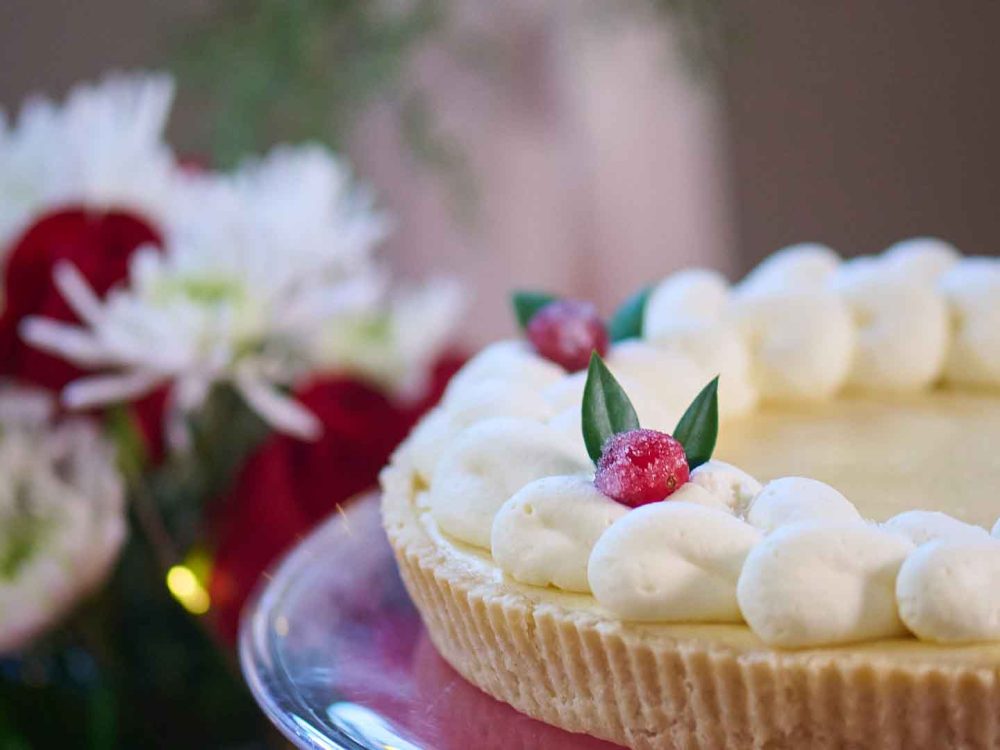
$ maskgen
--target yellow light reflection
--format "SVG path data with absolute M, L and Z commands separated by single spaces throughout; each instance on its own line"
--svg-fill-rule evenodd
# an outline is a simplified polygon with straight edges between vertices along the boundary
M 187 611 L 196 615 L 206 614 L 210 607 L 210 598 L 208 593 L 191 569 L 184 565 L 175 565 L 168 570 L 166 577 L 166 584 L 168 589 Z

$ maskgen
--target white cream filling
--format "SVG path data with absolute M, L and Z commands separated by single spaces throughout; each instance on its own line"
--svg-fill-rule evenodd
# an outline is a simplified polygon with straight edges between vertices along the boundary
M 488 380 L 497 380 L 518 383 L 526 388 L 536 391 L 560 379 L 565 373 L 561 367 L 537 355 L 525 341 L 505 340 L 488 345 L 470 360 L 453 376 L 444 394 L 443 403 L 448 405 L 468 388 Z
M 820 291 L 836 271 L 840 263 L 840 259 L 836 252 L 824 245 L 816 243 L 800 243 L 779 250 L 760 263 L 736 288 L 736 293 L 740 296 L 768 295 L 790 291 Z
M 734 323 L 726 319 L 720 319 L 712 322 L 694 321 L 683 322 L 661 330 L 652 343 L 670 352 L 685 356 L 698 365 L 704 375 L 702 384 L 715 375 L 719 376 L 719 400 L 720 416 L 724 419 L 748 414 L 755 408 L 759 400 L 759 393 L 751 379 L 751 358 L 746 342 Z
M 752 501 L 763 488 L 759 481 L 744 471 L 723 461 L 713 459 L 694 469 L 690 475 L 690 482 L 702 488 L 721 501 L 733 513 L 743 518 Z
M 895 590 L 897 574 L 913 544 L 901 536 L 856 521 L 844 523 L 817 522 L 787 525 L 769 535 L 749 553 L 739 579 L 738 596 L 741 611 L 752 630 L 766 643 L 773 646 L 794 648 L 846 643 L 904 635 L 906 630 L 897 613 Z
M 747 514 L 748 522 L 765 533 L 769 533 L 789 524 L 821 521 L 835 523 L 840 522 L 861 521 L 861 517 L 855 506 L 836 489 L 816 480 L 800 477 L 785 477 L 774 480 L 763 487 L 751 502 Z
M 705 384 L 715 373 L 708 374 L 688 357 L 662 349 L 642 340 L 626 340 L 611 348 L 605 362 L 616 377 L 637 384 L 648 400 L 656 403 L 669 418 L 671 423 L 667 431 L 672 431 L 683 412 Z
M 851 311 L 856 329 L 855 349 L 846 384 L 855 388 L 877 391 L 916 391 L 929 387 L 939 376 L 943 366 L 948 342 L 948 310 L 943 297 L 931 286 L 876 277 L 860 277 L 840 283 L 836 289 Z
M 844 302 L 833 293 L 819 290 L 813 292 L 790 291 L 759 294 L 735 300 L 729 312 L 747 342 L 750 353 L 752 381 L 764 400 L 798 402 L 830 398 L 843 386 L 851 367 L 855 340 L 855 331 L 849 311 Z
M 549 476 L 584 473 L 593 467 L 581 461 L 574 447 L 568 444 L 560 433 L 542 424 L 525 419 L 497 418 L 481 422 L 465 430 L 445 451 L 436 467 L 428 493 L 430 514 L 444 532 L 466 543 L 488 549 L 494 517 L 501 506 L 515 493 L 531 481 Z
M 611 347 L 605 362 L 628 395 L 644 427 L 671 432 L 686 408 L 711 376 L 690 359 L 677 353 L 664 350 L 641 340 L 628 340 Z M 587 373 L 582 371 L 566 375 L 542 388 L 541 395 L 559 413 L 572 409 L 579 414 Z
M 647 300 L 643 320 L 643 338 L 655 340 L 675 330 L 677 326 L 693 323 L 712 323 L 723 315 L 729 300 L 729 284 L 719 272 L 705 269 L 689 269 L 672 274 L 653 287 Z
M 941 512 L 918 510 L 901 513 L 891 518 L 882 525 L 885 530 L 904 535 L 917 546 L 937 540 L 979 542 L 989 538 L 988 532 L 982 527 L 966 523 Z
M 906 559 L 899 573 L 896 590 L 900 615 L 910 630 L 922 640 L 941 643 L 965 643 L 1000 639 L 1000 541 L 988 538 L 976 542 L 941 540 L 922 545 Z
M 644 505 L 619 518 L 598 540 L 591 555 L 588 570 L 590 586 L 598 603 L 623 619 L 643 621 L 740 622 L 741 618 L 736 596 L 736 583 L 746 555 L 759 539 L 759 531 L 724 511 L 683 501 L 683 488 L 674 494 L 681 499 Z
M 423 498 L 434 524 L 451 537 L 488 550 L 504 573 L 523 583 L 593 593 L 599 604 L 624 619 L 703 622 L 744 620 L 767 644 L 792 647 L 843 643 L 902 634 L 904 622 L 917 637 L 939 642 L 1000 640 L 992 591 L 977 590 L 984 580 L 1000 579 L 994 556 L 1000 545 L 982 529 L 938 513 L 911 510 L 878 526 L 864 523 L 855 507 L 832 487 L 806 478 L 788 477 L 764 485 L 736 467 L 713 460 L 693 471 L 690 482 L 665 501 L 630 510 L 599 494 L 589 478 L 593 470 L 582 442 L 580 409 L 585 373 L 569 373 L 537 356 L 525 342 L 505 341 L 486 348 L 455 377 L 441 406 L 424 419 L 402 449 L 429 487 Z M 644 315 L 644 339 L 613 344 L 606 360 L 634 403 L 642 425 L 669 433 L 698 388 L 720 373 L 720 408 L 723 418 L 752 411 L 760 398 L 774 402 L 828 399 L 844 386 L 869 391 L 911 391 L 931 386 L 940 376 L 957 385 L 1000 386 L 1000 262 L 990 259 L 962 259 L 945 243 L 921 238 L 901 243 L 880 256 L 841 262 L 829 248 L 796 246 L 774 256 L 733 290 L 715 272 L 687 272 L 668 277 L 653 290 Z M 992 535 L 1000 539 L 1000 520 Z
M 525 485 L 501 506 L 492 524 L 491 547 L 494 560 L 508 575 L 520 582 L 538 586 L 553 586 L 569 591 L 590 593 L 587 575 L 588 561 L 595 542 L 613 522 L 627 513 L 629 509 L 597 491 L 590 476 L 554 476 L 540 479 Z
M 425 481 L 431 478 L 439 461 L 446 450 L 462 433 L 465 429 L 484 420 L 500 417 L 522 418 L 540 422 L 550 418 L 554 413 L 551 405 L 538 391 L 515 379 L 506 380 L 493 378 L 467 383 L 421 422 L 414 431 L 408 443 L 414 464 Z
M 671 409 L 638 385 L 633 385 L 626 378 L 619 378 L 619 382 L 627 392 L 641 425 L 646 428 L 653 429 L 669 433 L 674 430 L 681 413 L 679 410 Z M 579 396 L 574 404 L 568 405 L 546 422 L 561 433 L 575 445 L 582 455 L 587 456 L 582 434 L 582 417 L 580 400 Z
M 945 377 L 949 382 L 960 385 L 1000 387 L 1000 260 L 969 258 L 958 263 L 941 280 L 940 287 L 949 304 L 951 313 L 952 334 L 945 367 Z
M 959 261 L 961 256 L 954 246 L 942 240 L 931 237 L 916 237 L 900 241 L 887 248 L 882 257 L 887 269 L 903 278 L 933 286 L 949 270 Z

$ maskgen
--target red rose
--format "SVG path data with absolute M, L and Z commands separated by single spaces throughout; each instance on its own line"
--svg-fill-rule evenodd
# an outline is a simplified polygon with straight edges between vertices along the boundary
M 43 216 L 20 237 L 8 256 L 4 276 L 4 308 L 0 320 L 0 373 L 56 391 L 82 374 L 80 370 L 60 357 L 41 352 L 22 341 L 18 329 L 21 322 L 28 315 L 40 315 L 62 321 L 74 322 L 78 319 L 52 281 L 53 269 L 59 261 L 67 261 L 76 266 L 98 295 L 104 295 L 112 286 L 126 277 L 129 259 L 136 249 L 145 244 L 161 245 L 160 235 L 144 220 L 132 214 L 115 211 L 101 212 L 69 207 Z
M 449 356 L 439 360 L 427 397 L 417 405 L 400 406 L 371 385 L 350 377 L 329 378 L 309 384 L 295 396 L 321 420 L 325 432 L 317 442 L 304 442 L 283 434 L 272 434 L 247 461 L 227 496 L 223 498 L 215 528 L 215 562 L 209 586 L 216 623 L 224 636 L 235 638 L 240 610 L 262 572 L 295 542 L 342 503 L 375 486 L 379 471 L 422 413 L 437 402 L 448 380 L 461 364 L 461 357 Z

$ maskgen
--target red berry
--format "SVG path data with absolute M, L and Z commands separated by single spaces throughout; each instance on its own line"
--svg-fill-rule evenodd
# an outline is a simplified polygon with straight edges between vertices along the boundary
M 623 504 L 633 507 L 663 500 L 688 481 L 690 472 L 683 446 L 670 435 L 650 429 L 637 429 L 614 435 L 605 442 L 595 477 L 595 485 L 602 493 Z
M 588 365 L 592 351 L 597 351 L 602 357 L 608 349 L 608 335 L 606 327 L 592 304 L 573 300 L 559 300 L 550 303 L 539 310 L 530 320 L 527 327 L 527 336 L 537 352 L 542 356 L 572 372 L 585 369 Z

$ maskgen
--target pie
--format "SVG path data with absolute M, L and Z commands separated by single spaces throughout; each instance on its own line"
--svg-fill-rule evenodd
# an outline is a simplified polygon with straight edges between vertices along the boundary
M 456 670 L 483 691 L 542 721 L 635 748 L 1000 748 L 1000 527 L 990 533 L 1000 506 L 1000 261 L 961 257 L 943 241 L 920 239 L 900 243 L 879 256 L 843 261 L 821 245 L 794 246 L 775 254 L 737 285 L 703 269 L 670 275 L 608 322 L 609 343 L 581 305 L 535 299 L 526 340 L 495 343 L 473 358 L 452 382 L 441 406 L 425 418 L 383 471 L 383 520 L 404 580 L 437 649 Z M 603 439 L 599 461 L 586 430 L 594 425 L 593 372 L 580 371 L 574 346 L 602 350 L 615 387 L 626 393 L 638 427 L 615 430 L 635 459 L 645 432 L 671 442 L 684 431 L 685 406 L 718 374 L 718 442 L 710 458 L 684 442 L 688 466 L 668 466 L 669 494 L 649 498 L 645 461 L 623 468 L 608 458 L 612 439 Z

